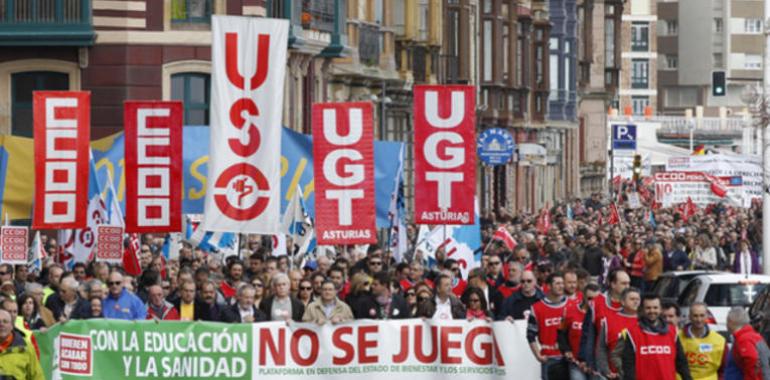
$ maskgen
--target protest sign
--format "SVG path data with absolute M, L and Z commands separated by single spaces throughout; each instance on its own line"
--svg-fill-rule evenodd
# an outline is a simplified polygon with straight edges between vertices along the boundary
M 28 240 L 29 231 L 27 227 L 11 226 L 3 226 L 0 230 L 0 248 L 2 251 L 2 259 L 0 262 L 11 264 L 27 264 Z
M 689 197 L 698 206 L 704 207 L 710 204 L 722 202 L 739 207 L 750 207 L 750 199 L 744 196 L 744 190 L 739 177 L 716 177 L 727 189 L 726 197 L 720 197 L 713 191 L 711 182 L 704 173 L 692 172 L 663 172 L 655 174 L 655 200 L 666 207 L 687 202 Z
M 531 352 L 524 333 L 525 322 L 495 322 L 439 321 L 416 319 L 382 321 L 362 320 L 336 325 L 301 324 L 280 322 L 248 324 L 229 324 L 198 322 L 169 322 L 102 320 L 80 320 L 56 325 L 45 333 L 37 334 L 44 373 L 48 379 L 145 379 L 149 378 L 180 379 L 232 378 L 270 380 L 305 380 L 312 379 L 355 380 L 363 375 L 372 380 L 391 379 L 395 376 L 408 376 L 413 380 L 426 380 L 438 378 L 477 380 L 507 379 L 525 373 L 532 378 L 539 378 L 540 366 Z
M 99 225 L 97 228 L 97 260 L 118 263 L 122 262 L 123 248 L 123 228 L 118 226 L 111 226 Z
M 762 158 L 757 155 L 744 155 L 710 154 L 708 155 L 673 157 L 669 158 L 666 167 L 666 171 L 702 172 L 719 177 L 740 177 L 746 198 L 746 202 L 750 205 L 751 199 L 762 197 L 762 185 L 763 181 L 762 162 Z

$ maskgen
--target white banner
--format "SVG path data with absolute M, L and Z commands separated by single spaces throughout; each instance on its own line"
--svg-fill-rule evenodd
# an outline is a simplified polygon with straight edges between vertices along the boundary
M 701 172 L 713 175 L 719 177 L 741 177 L 743 182 L 743 186 L 748 203 L 750 204 L 752 198 L 761 198 L 763 177 L 762 166 L 762 158 L 758 155 L 735 155 L 715 154 L 713 155 L 687 156 L 669 158 L 666 167 L 666 171 L 676 171 Z
M 655 174 L 655 199 L 665 207 L 669 207 L 675 205 L 687 202 L 689 196 L 697 206 L 704 207 L 713 203 L 723 202 L 738 207 L 750 207 L 750 200 L 744 196 L 744 187 L 731 184 L 729 178 L 723 177 L 717 177 L 727 189 L 727 195 L 723 198 L 718 197 L 713 191 L 711 183 L 702 173 L 690 172 L 664 172 Z
M 273 234 L 279 233 L 280 221 L 280 156 L 283 91 L 288 39 L 288 20 L 223 16 L 212 16 L 212 71 L 210 157 L 203 229 L 209 231 Z
M 535 359 L 526 340 L 526 322 L 495 322 L 439 321 L 416 319 L 382 321 L 360 320 L 344 325 L 325 324 L 321 326 L 305 324 L 288 326 L 284 323 L 254 324 L 254 351 L 252 356 L 255 369 L 252 376 L 261 380 L 319 379 L 330 380 L 358 380 L 363 376 L 371 380 L 385 380 L 402 377 L 418 380 L 449 378 L 455 380 L 506 379 L 516 378 L 539 379 L 540 365 Z

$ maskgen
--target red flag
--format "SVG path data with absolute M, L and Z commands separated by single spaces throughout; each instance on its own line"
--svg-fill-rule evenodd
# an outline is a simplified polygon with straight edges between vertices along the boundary
M 376 243 L 375 180 L 373 137 L 373 112 L 371 102 L 355 102 L 353 103 L 317 103 L 312 105 L 313 125 L 313 149 L 316 197 L 316 233 L 318 244 L 325 245 L 350 244 Z
M 33 229 L 54 229 L 85 228 L 87 220 L 89 177 L 90 104 L 90 92 L 50 91 L 34 91 L 33 96 L 34 155 L 35 192 L 34 196 Z
M 691 197 L 688 197 L 687 202 L 685 208 L 685 213 L 687 217 L 688 218 L 695 215 L 697 210 L 697 207 L 692 200 Z
M 597 223 L 599 227 L 603 225 L 603 215 L 601 211 L 598 211 Z
M 475 136 L 475 87 L 463 85 L 420 85 L 414 87 L 413 93 L 414 99 L 414 188 L 419 189 L 415 194 L 415 223 L 432 225 L 439 224 L 474 224 L 474 209 L 476 165 Z
M 551 227 L 551 217 L 549 208 L 544 208 L 541 214 L 538 218 L 536 227 L 539 232 L 544 235 L 547 234 Z
M 717 197 L 724 198 L 727 194 L 728 190 L 726 186 L 722 182 L 719 178 L 707 173 L 702 173 L 706 179 L 710 184 L 710 189 Z
M 618 175 L 618 176 L 613 177 L 612 181 L 612 185 L 616 188 L 618 188 L 621 186 L 622 182 L 622 178 Z
M 608 220 L 608 224 L 610 225 L 614 225 L 620 223 L 620 217 L 616 206 L 613 202 L 609 207 L 610 208 L 610 212 Z
M 228 299 L 233 297 L 236 295 L 237 291 L 236 289 L 229 285 L 226 281 L 222 281 L 220 286 L 220 290 L 221 290 L 223 296 Z
M 513 251 L 517 244 L 515 240 L 509 233 L 505 226 L 500 226 L 495 232 L 491 240 L 497 240 L 502 242 L 509 250 Z
M 178 101 L 126 101 L 124 105 L 126 205 L 126 232 L 181 232 L 182 198 L 181 192 L 176 190 L 182 188 L 182 122 L 183 116 L 182 103 Z
M 124 249 L 123 262 L 124 269 L 128 275 L 137 276 L 142 273 L 141 265 L 139 260 L 140 246 L 138 235 L 135 233 L 131 233 L 129 236 L 129 243 L 125 250 Z

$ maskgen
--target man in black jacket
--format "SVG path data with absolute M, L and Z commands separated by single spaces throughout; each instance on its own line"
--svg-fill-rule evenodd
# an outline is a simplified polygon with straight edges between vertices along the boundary
M 79 283 L 72 277 L 66 277 L 60 281 L 58 292 L 51 295 L 47 300 L 45 306 L 50 309 L 56 321 L 63 322 L 68 320 L 89 318 L 91 313 L 90 303 L 79 296 L 78 291 Z
M 535 275 L 532 271 L 525 271 L 522 275 L 522 285 L 521 289 L 514 293 L 504 301 L 500 310 L 497 316 L 497 320 L 506 320 L 525 319 L 529 316 L 524 314 L 528 312 L 533 304 L 544 297 L 543 292 L 537 287 Z
M 221 321 L 229 323 L 244 323 L 263 322 L 268 320 L 266 315 L 261 310 L 257 309 L 254 305 L 255 290 L 253 286 L 248 284 L 246 285 L 242 285 L 237 291 L 236 295 L 237 301 L 234 305 L 224 308 L 222 312 Z
M 493 316 L 500 312 L 504 299 L 502 293 L 494 287 L 490 286 L 485 280 L 487 277 L 486 270 L 482 268 L 476 268 L 471 270 L 468 276 L 468 283 L 469 287 L 477 287 L 481 289 L 486 298 L 486 303 L 489 310 Z M 466 300 L 467 292 L 464 293 L 462 299 L 463 303 L 467 304 Z
M 388 319 L 404 319 L 412 317 L 409 307 L 405 299 L 401 295 L 393 293 L 390 288 L 390 279 L 386 272 L 380 272 L 373 275 L 374 279 L 372 285 L 372 294 L 360 297 L 354 303 L 350 305 L 356 319 L 377 319 L 381 320 Z
M 445 274 L 440 274 L 436 280 L 436 296 L 421 303 L 418 307 L 418 315 L 425 317 L 430 317 L 437 320 L 466 319 L 466 309 L 462 302 L 452 293 L 451 278 Z
M 190 279 L 191 280 L 185 280 L 179 287 L 180 293 L 180 297 L 176 300 L 172 302 L 174 306 L 178 311 L 180 315 L 180 320 L 187 321 L 193 320 L 197 321 L 202 320 L 207 321 L 211 320 L 210 313 L 210 307 L 206 303 L 199 299 L 196 299 L 196 286 L 194 281 Z
M 273 295 L 262 301 L 260 305 L 261 310 L 270 321 L 281 321 L 292 320 L 296 322 L 301 322 L 304 314 L 304 304 L 298 299 L 292 296 L 290 292 L 290 282 L 289 277 L 284 273 L 280 272 L 273 275 L 271 283 L 272 287 Z

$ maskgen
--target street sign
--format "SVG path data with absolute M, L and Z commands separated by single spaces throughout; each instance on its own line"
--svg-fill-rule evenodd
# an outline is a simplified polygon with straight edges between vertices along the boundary
M 636 125 L 630 124 L 626 125 L 622 124 L 614 124 L 612 127 L 612 145 L 613 149 L 622 150 L 636 150 L 637 146 L 637 142 Z
M 501 128 L 490 128 L 485 130 L 477 137 L 477 152 L 479 159 L 487 165 L 493 166 L 498 165 L 505 165 L 511 160 L 515 147 L 515 143 L 509 132 Z

